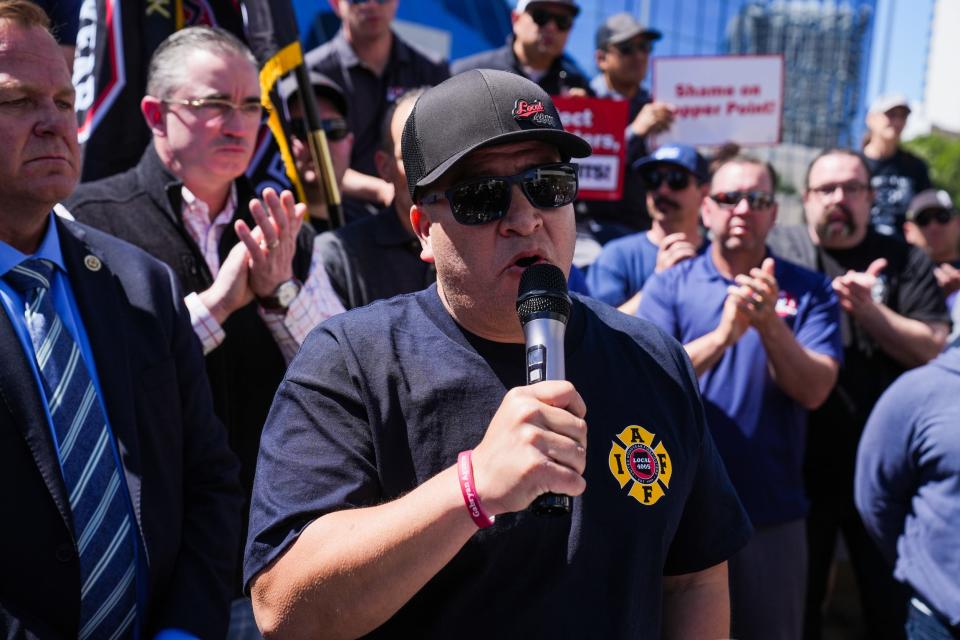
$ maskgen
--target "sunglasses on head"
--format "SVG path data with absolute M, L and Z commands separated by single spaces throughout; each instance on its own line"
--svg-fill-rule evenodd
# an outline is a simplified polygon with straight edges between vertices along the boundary
M 916 214 L 913 221 L 918 227 L 924 227 L 935 221 L 942 225 L 948 223 L 953 216 L 953 213 L 945 209 L 925 209 Z
M 690 183 L 692 176 L 689 172 L 679 169 L 674 169 L 660 170 L 652 168 L 641 171 L 640 176 L 641 181 L 644 187 L 648 191 L 654 191 L 660 188 L 662 184 L 666 183 L 669 188 L 674 191 L 680 191 L 686 188 Z
M 329 119 L 322 119 L 320 122 L 321 127 L 325 133 L 329 142 L 337 142 L 343 140 L 350 132 L 345 119 L 341 118 L 333 118 Z M 290 123 L 291 133 L 299 139 L 305 142 L 308 134 L 306 124 L 302 118 L 293 118 Z
M 648 54 L 653 50 L 653 44 L 648 40 L 642 40 L 640 41 L 629 41 L 617 43 L 611 45 L 623 56 L 630 56 L 637 52 Z
M 751 209 L 765 209 L 771 207 L 775 201 L 774 195 L 770 193 L 761 191 L 728 191 L 709 195 L 711 199 L 723 208 L 735 208 L 744 198 Z
M 552 12 L 541 8 L 537 8 L 529 10 L 529 13 L 536 24 L 541 27 L 545 26 L 548 22 L 553 21 L 559 31 L 567 31 L 572 27 L 573 21 L 573 16 L 569 14 Z
M 578 192 L 578 165 L 571 163 L 552 163 L 532 167 L 513 176 L 488 176 L 462 181 L 443 191 L 427 194 L 420 200 L 421 204 L 432 204 L 444 199 L 448 200 L 454 219 L 460 224 L 474 226 L 496 221 L 506 216 L 511 204 L 512 184 L 519 184 L 523 193 L 531 205 L 539 209 L 550 209 L 562 207 L 573 202 Z

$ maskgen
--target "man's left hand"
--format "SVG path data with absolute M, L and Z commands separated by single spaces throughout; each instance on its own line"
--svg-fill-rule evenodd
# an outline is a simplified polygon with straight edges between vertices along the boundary
M 292 262 L 296 249 L 296 239 L 306 212 L 306 206 L 295 202 L 293 194 L 286 190 L 279 194 L 271 187 L 263 191 L 263 200 L 251 199 L 249 207 L 257 227 L 251 231 L 243 220 L 236 221 L 235 230 L 250 254 L 249 273 L 250 287 L 256 297 L 267 297 L 272 295 L 279 285 L 293 278 Z

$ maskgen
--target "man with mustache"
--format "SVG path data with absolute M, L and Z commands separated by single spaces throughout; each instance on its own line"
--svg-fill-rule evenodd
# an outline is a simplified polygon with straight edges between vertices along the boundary
M 726 559 L 744 544 L 749 529 L 704 421 L 695 378 L 681 347 L 653 326 L 588 298 L 572 296 L 564 349 L 567 378 L 526 385 L 526 348 L 516 306 L 521 277 L 531 264 L 552 265 L 561 277 L 570 271 L 575 241 L 574 203 L 579 173 L 571 160 L 591 153 L 587 142 L 564 130 L 552 99 L 531 80 L 503 71 L 472 69 L 426 91 L 413 106 L 401 136 L 412 227 L 420 240 L 422 258 L 436 264 L 437 283 L 422 291 L 375 302 L 330 320 L 311 334 L 288 370 L 264 430 L 244 569 L 261 629 L 268 638 L 430 638 L 485 637 L 491 628 L 508 637 L 715 638 L 728 635 Z M 570 514 L 544 517 L 527 508 L 545 491 L 573 496 Z M 537 110 L 519 110 L 521 100 Z
M 178 277 L 195 332 L 203 347 L 217 415 L 225 424 L 231 446 L 241 460 L 241 480 L 248 494 L 252 485 L 260 434 L 274 393 L 287 364 L 308 332 L 324 318 L 343 310 L 314 247 L 314 233 L 302 224 L 306 207 L 295 204 L 292 194 L 264 190 L 263 201 L 257 200 L 245 175 L 263 118 L 256 61 L 245 45 L 225 30 L 193 26 L 176 32 L 158 46 L 148 69 L 147 95 L 141 100 L 142 113 L 152 133 L 152 142 L 136 167 L 124 173 L 80 186 L 64 204 L 77 219 L 132 243 L 169 265 Z
M 710 250 L 650 279 L 645 288 L 638 315 L 657 324 L 683 343 L 700 378 L 707 423 L 756 532 L 748 545 L 729 560 L 733 636 L 744 640 L 761 639 L 799 640 L 802 632 L 806 566 L 804 519 L 806 509 L 802 467 L 806 412 L 820 406 L 835 384 L 841 354 L 838 302 L 826 277 L 771 255 L 764 242 L 776 219 L 775 174 L 769 165 L 748 156 L 734 156 L 716 169 L 701 214 L 712 235 Z
M 871 230 L 870 209 L 873 197 L 868 166 L 861 154 L 845 149 L 828 149 L 816 157 L 807 168 L 804 197 L 806 227 L 780 227 L 770 236 L 770 245 L 776 253 L 829 276 L 843 312 L 841 319 L 844 359 L 837 385 L 825 403 L 809 417 L 805 469 L 807 491 L 811 504 L 807 522 L 809 567 L 805 636 L 818 639 L 821 631 L 821 612 L 838 532 L 844 535 L 858 583 L 868 638 L 901 638 L 907 600 L 891 576 L 891 572 L 865 530 L 853 503 L 853 474 L 857 443 L 868 416 L 883 390 L 905 370 L 924 364 L 941 352 L 949 326 L 949 318 L 930 260 L 922 250 Z
M 646 190 L 647 209 L 651 218 L 651 229 L 609 242 L 586 273 L 590 295 L 631 314 L 635 313 L 641 298 L 641 291 L 648 278 L 704 251 L 707 245 L 700 229 L 700 206 L 709 191 L 708 163 L 692 146 L 672 143 L 658 148 L 654 153 L 639 160 L 634 166 Z

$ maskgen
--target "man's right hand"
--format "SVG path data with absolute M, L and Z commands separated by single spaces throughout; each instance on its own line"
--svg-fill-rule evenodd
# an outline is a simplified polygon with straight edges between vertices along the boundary
M 492 420 L 482 441 L 473 451 L 472 458 L 477 491 L 486 511 L 493 515 L 524 510 L 540 495 L 549 492 L 573 496 L 582 494 L 587 485 L 582 475 L 585 469 L 587 438 L 586 409 L 583 399 L 568 381 L 545 381 L 533 385 L 514 388 L 507 393 Z
M 213 283 L 208 289 L 198 294 L 201 301 L 220 325 L 235 311 L 252 301 L 254 296 L 249 284 L 248 272 L 249 255 L 243 243 L 239 241 L 232 249 L 221 265 L 218 274 Z
M 652 102 L 643 106 L 630 125 L 631 130 L 634 134 L 642 137 L 652 134 L 660 133 L 667 130 L 672 126 L 675 116 L 675 109 L 673 105 L 661 102 Z
M 697 252 L 698 248 L 686 234 L 682 232 L 666 235 L 660 243 L 656 259 L 655 271 L 659 273 L 671 267 L 684 260 L 695 257 Z

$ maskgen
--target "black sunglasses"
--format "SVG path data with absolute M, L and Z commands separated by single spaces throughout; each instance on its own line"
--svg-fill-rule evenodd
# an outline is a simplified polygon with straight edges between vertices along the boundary
M 655 191 L 665 182 L 670 189 L 674 191 L 680 191 L 688 187 L 692 177 L 691 174 L 685 171 L 678 169 L 672 169 L 664 171 L 653 169 L 648 169 L 640 172 L 640 179 L 644 187 L 648 191 Z
M 746 199 L 748 206 L 752 209 L 765 209 L 771 207 L 775 201 L 775 196 L 771 193 L 760 191 L 731 191 L 712 194 L 709 197 L 720 206 L 724 208 L 735 208 L 742 200 Z
M 322 119 L 320 122 L 321 127 L 325 133 L 329 142 L 337 142 L 342 140 L 348 136 L 350 132 L 345 119 L 341 118 L 333 118 L 331 119 Z M 302 118 L 293 118 L 290 122 L 291 133 L 302 141 L 306 142 L 308 133 L 306 124 Z
M 613 44 L 613 47 L 623 56 L 630 56 L 637 52 L 648 54 L 653 50 L 653 44 L 648 40 L 643 40 L 641 41 L 627 41 Z
M 571 163 L 553 163 L 536 166 L 512 176 L 489 176 L 468 180 L 454 185 L 445 191 L 428 194 L 420 199 L 421 204 L 433 204 L 445 198 L 449 202 L 453 216 L 458 223 L 465 225 L 482 225 L 505 217 L 510 208 L 513 184 L 518 184 L 531 205 L 539 209 L 559 208 L 573 202 L 578 192 L 578 165 Z
M 573 21 L 573 16 L 565 13 L 556 13 L 539 8 L 530 10 L 529 13 L 536 24 L 541 27 L 545 26 L 548 22 L 553 21 L 559 31 L 567 31 L 572 27 Z
M 948 223 L 953 216 L 953 213 L 945 209 L 927 209 L 921 211 L 914 216 L 913 221 L 918 227 L 925 227 L 934 221 L 942 225 Z

